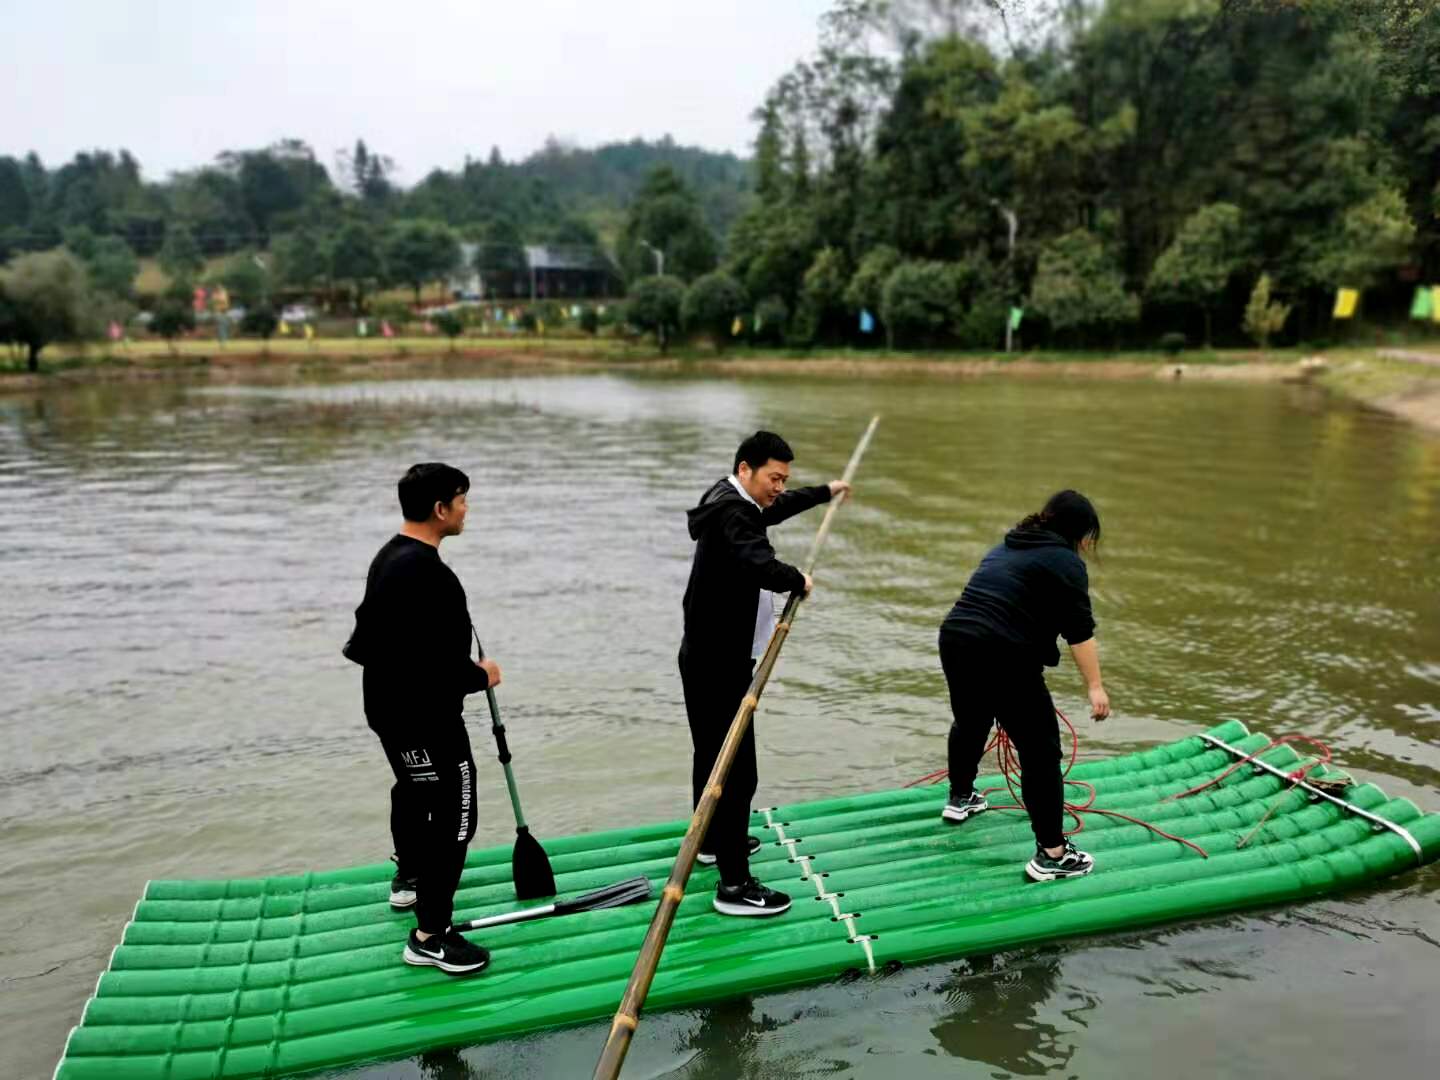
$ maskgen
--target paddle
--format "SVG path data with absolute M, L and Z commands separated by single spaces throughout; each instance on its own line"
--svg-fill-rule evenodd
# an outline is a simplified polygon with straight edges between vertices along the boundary
M 509 751 L 494 691 L 487 687 L 486 695 L 492 722 L 492 731 L 498 747 L 498 759 L 503 768 L 516 823 L 517 836 L 512 855 L 512 876 L 517 899 L 526 900 L 556 895 L 556 887 L 554 875 L 548 856 L 541 845 L 531 834 L 523 816 L 516 783 L 511 765 L 512 756 Z M 485 654 L 473 624 L 472 629 L 479 657 L 483 659 Z
M 652 895 L 651 882 L 640 875 L 567 900 L 559 900 L 547 905 L 511 911 L 455 924 L 454 929 L 461 932 L 556 915 L 565 915 L 614 907 L 643 901 Z

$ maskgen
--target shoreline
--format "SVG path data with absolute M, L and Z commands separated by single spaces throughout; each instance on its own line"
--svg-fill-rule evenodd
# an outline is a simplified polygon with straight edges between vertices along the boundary
M 309 348 L 294 342 L 278 343 L 267 352 L 216 349 L 211 342 L 184 342 L 178 352 L 135 350 L 126 355 L 64 354 L 39 373 L 0 371 L 0 397 L 101 383 L 140 381 L 200 381 L 216 384 L 297 380 L 325 376 L 388 378 L 417 374 L 523 370 L 559 372 L 633 371 L 662 374 L 694 373 L 720 376 L 801 374 L 820 377 L 1007 378 L 1065 378 L 1099 380 L 1225 381 L 1262 384 L 1308 383 L 1410 422 L 1430 434 L 1440 434 L 1440 353 L 1390 349 L 1350 349 L 1295 359 L 1251 351 L 1170 356 L 1132 355 L 1087 357 L 1063 354 L 1021 354 L 1012 359 L 985 355 L 740 352 L 730 355 L 691 351 L 663 356 L 653 349 L 606 341 L 505 342 L 451 350 L 430 339 L 368 349 Z

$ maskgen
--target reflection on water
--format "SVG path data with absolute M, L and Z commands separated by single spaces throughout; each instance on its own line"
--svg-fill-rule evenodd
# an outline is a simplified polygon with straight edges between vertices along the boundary
M 146 879 L 280 873 L 374 861 L 386 854 L 386 765 L 360 717 L 358 679 L 339 654 L 369 559 L 394 527 L 393 482 L 412 460 L 451 459 L 475 480 L 467 534 L 445 544 L 488 644 L 506 667 L 506 719 L 533 826 L 541 837 L 680 816 L 688 809 L 687 732 L 673 660 L 690 549 L 683 512 L 728 465 L 738 438 L 759 425 L 781 430 L 796 448 L 799 483 L 837 475 L 872 411 L 885 418 L 822 564 L 816 598 L 794 636 L 757 721 L 763 789 L 786 801 L 899 785 L 941 763 L 947 714 L 934 630 L 976 561 L 1008 525 L 1061 485 L 1090 492 L 1104 515 L 1105 548 L 1091 570 L 1114 721 L 1081 727 L 1084 753 L 1126 752 L 1236 716 L 1266 730 L 1319 734 L 1357 774 L 1434 808 L 1440 800 L 1440 441 L 1304 388 L 1042 382 L 635 378 L 586 376 L 407 381 L 216 390 L 168 386 L 98 386 L 0 402 L 0 651 L 0 733 L 0 1075 L 45 1076 Z M 1152 1075 L 1154 1047 L 1167 1046 L 1198 1075 L 1271 1075 L 1283 1066 L 1324 1076 L 1340 1037 L 1350 1058 L 1398 1075 L 1431 1037 L 1412 1017 L 1435 1005 L 1440 876 L 1432 869 L 1364 892 L 1278 912 L 971 960 L 646 1017 L 626 1071 L 636 1076 Z M 587 1074 L 604 1025 L 434 1054 L 349 1075 L 506 1077 Z M 508 806 L 495 768 L 481 794 L 482 843 L 506 839 Z M 1080 679 L 1067 665 L 1051 681 L 1061 708 L 1081 713 Z M 798 558 L 814 523 L 801 518 L 777 531 L 780 548 Z M 53 933 L 57 898 L 66 906 L 65 934 Z

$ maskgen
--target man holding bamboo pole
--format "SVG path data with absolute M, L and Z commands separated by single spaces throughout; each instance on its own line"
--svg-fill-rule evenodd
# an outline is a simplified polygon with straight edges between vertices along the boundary
M 693 746 L 692 795 L 697 806 L 732 721 L 751 681 L 755 660 L 762 656 L 776 623 L 774 594 L 811 590 L 812 581 L 806 573 L 777 559 L 765 529 L 850 490 L 846 480 L 786 492 L 793 452 L 783 438 L 773 432 L 757 431 L 737 448 L 732 474 L 714 483 L 688 515 L 690 537 L 697 543 L 684 601 L 684 633 L 678 658 Z M 739 916 L 775 916 L 790 908 L 790 897 L 763 885 L 750 875 L 748 859 L 760 842 L 747 834 L 750 806 L 758 781 L 753 724 L 745 732 L 697 860 L 703 865 L 718 864 L 720 878 L 713 906 L 723 914 Z

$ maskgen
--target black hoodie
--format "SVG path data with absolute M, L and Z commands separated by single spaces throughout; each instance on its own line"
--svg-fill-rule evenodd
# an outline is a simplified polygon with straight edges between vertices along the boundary
M 697 545 L 683 602 L 684 624 L 683 652 L 723 666 L 750 663 L 760 589 L 784 593 L 804 588 L 803 572 L 779 560 L 767 538 L 766 529 L 831 498 L 828 484 L 784 492 L 765 510 L 749 502 L 727 478 L 717 481 L 688 513 L 688 532 Z
M 1069 543 L 1056 533 L 1037 528 L 1010 530 L 1003 543 L 989 551 L 969 580 L 961 596 L 942 623 L 941 641 L 961 639 L 1018 648 L 1024 661 L 1052 667 L 1059 663 L 1056 635 L 1063 636 L 1068 644 L 1080 644 L 1093 636 L 1095 627 L 1088 594 L 1088 576 L 1085 563 Z

